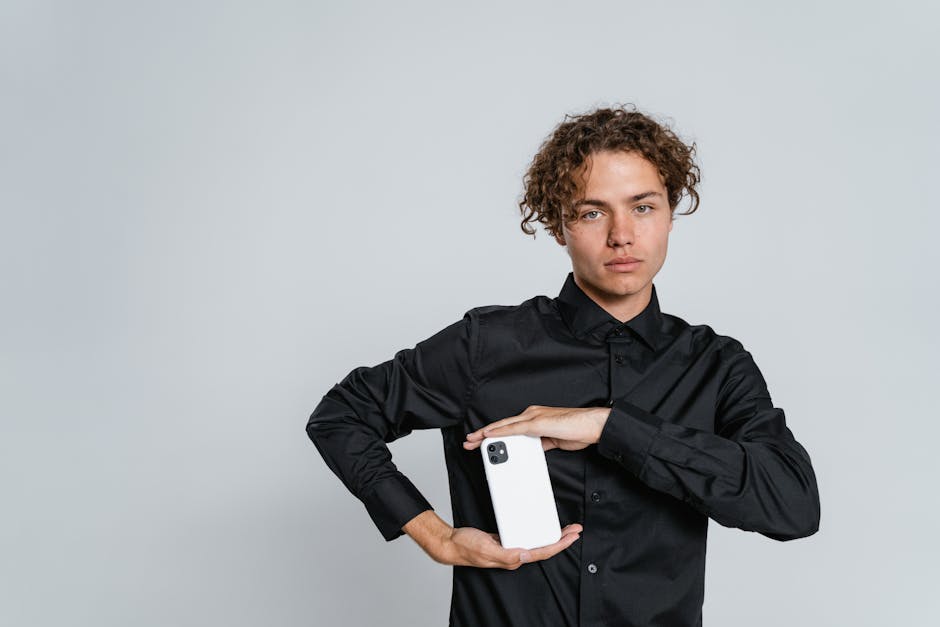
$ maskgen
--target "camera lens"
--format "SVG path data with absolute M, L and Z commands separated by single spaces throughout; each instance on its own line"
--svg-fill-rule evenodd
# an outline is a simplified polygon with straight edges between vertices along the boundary
M 488 444 L 488 451 L 493 452 L 497 449 L 496 448 L 494 444 L 490 444 L 489 446 Z
M 499 457 L 495 455 L 494 455 L 490 457 L 491 462 L 495 464 L 496 463 L 498 463 Z

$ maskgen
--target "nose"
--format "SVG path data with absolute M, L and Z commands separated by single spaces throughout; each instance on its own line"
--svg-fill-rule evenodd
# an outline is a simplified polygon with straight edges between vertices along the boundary
M 632 244 L 634 239 L 634 226 L 632 222 L 628 217 L 615 213 L 610 225 L 608 237 L 608 245 L 612 247 L 624 247 Z

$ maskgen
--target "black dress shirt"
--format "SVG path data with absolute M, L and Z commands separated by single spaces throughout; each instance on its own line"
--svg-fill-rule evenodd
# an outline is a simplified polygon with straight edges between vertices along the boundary
M 787 427 L 783 409 L 774 407 L 764 379 L 750 353 L 737 340 L 660 311 L 655 285 L 647 308 L 623 324 L 586 296 L 569 273 L 557 298 L 538 295 L 515 306 L 495 305 L 472 308 L 458 321 L 377 366 L 356 368 L 326 393 L 309 418 L 306 431 L 330 468 L 363 504 L 386 541 L 401 537 L 403 524 L 432 506 L 392 462 L 387 443 L 418 429 L 441 429 L 455 526 L 498 532 L 479 451 L 462 448 L 466 433 L 535 405 L 566 407 L 613 407 L 598 443 L 579 451 L 549 450 L 546 455 L 561 524 L 582 523 L 584 532 L 571 547 L 546 560 L 523 564 L 516 570 L 454 566 L 450 619 L 452 627 L 544 626 L 702 626 L 707 523 L 709 516 L 721 525 L 756 532 L 780 541 L 809 536 L 818 530 L 820 507 L 816 479 L 808 453 Z

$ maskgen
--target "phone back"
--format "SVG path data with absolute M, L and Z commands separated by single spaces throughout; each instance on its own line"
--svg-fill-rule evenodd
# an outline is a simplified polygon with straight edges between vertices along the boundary
M 540 437 L 520 434 L 500 437 L 484 438 L 480 448 L 482 453 L 486 477 L 498 527 L 501 545 L 505 548 L 524 548 L 529 549 L 551 544 L 561 539 L 561 530 L 555 500 Z

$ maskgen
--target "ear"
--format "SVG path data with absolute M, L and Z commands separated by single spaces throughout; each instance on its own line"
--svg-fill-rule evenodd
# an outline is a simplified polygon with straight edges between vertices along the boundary
M 559 233 L 555 235 L 554 234 L 554 238 L 557 243 L 561 246 L 566 246 L 566 241 L 565 241 L 563 233 Z

